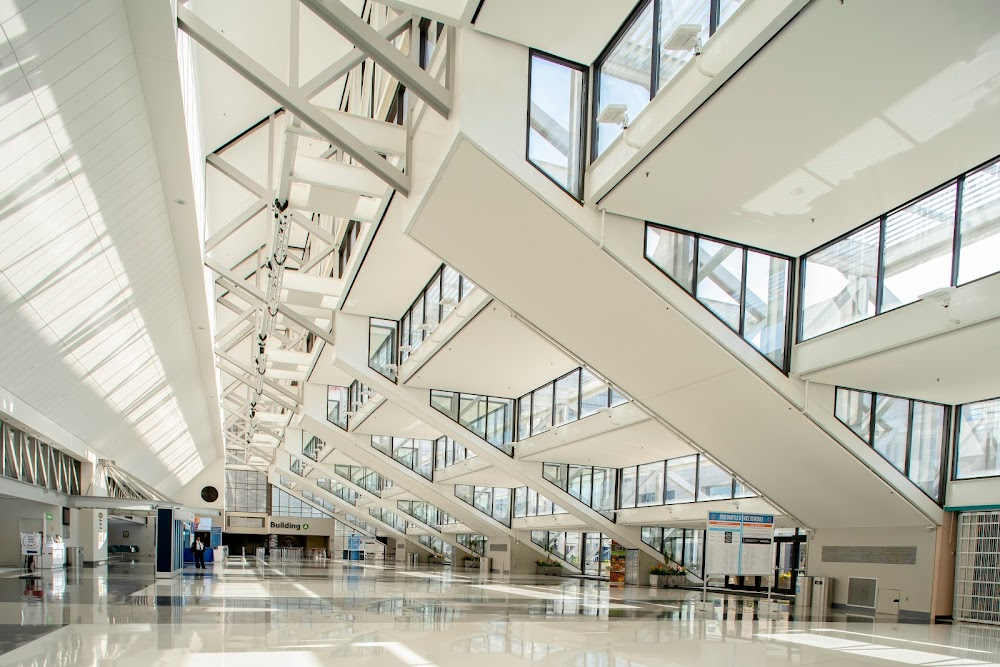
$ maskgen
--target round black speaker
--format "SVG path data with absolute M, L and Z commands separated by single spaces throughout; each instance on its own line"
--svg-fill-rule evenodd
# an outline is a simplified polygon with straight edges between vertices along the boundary
M 219 496 L 218 490 L 213 486 L 205 486 L 201 491 L 201 497 L 204 501 L 209 503 L 213 503 L 218 500 Z

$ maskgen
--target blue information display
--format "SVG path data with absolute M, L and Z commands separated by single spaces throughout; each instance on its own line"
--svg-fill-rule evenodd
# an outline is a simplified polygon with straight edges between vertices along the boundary
M 773 573 L 774 567 L 772 545 L 773 547 L 774 515 L 715 512 L 709 512 L 707 528 L 705 570 L 706 574 L 719 574 L 739 576 L 761 576 Z

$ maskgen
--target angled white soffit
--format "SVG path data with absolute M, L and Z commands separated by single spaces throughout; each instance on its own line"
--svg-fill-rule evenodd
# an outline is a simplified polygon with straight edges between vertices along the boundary
M 123 1 L 40 0 L 21 9 L 9 4 L 1 13 L 5 88 L 0 114 L 3 130 L 0 148 L 0 302 L 4 347 L 0 355 L 6 389 L 27 403 L 164 493 L 175 492 L 220 454 L 192 332 L 192 323 L 177 257 L 170 210 L 165 197 L 144 94 L 142 77 Z

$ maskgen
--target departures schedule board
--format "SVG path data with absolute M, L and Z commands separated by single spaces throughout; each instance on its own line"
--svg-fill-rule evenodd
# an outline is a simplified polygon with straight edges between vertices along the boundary
M 774 570 L 773 549 L 774 515 L 710 512 L 707 527 L 705 569 L 706 574 L 741 576 L 762 576 L 772 574 Z

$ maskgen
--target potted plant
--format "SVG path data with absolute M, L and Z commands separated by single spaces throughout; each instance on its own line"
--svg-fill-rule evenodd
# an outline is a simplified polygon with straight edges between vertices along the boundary
M 428 562 L 431 564 L 444 564 L 445 560 L 443 554 L 436 553 L 428 558 Z
M 661 565 L 658 564 L 650 569 L 649 578 L 649 586 L 655 588 L 660 585 L 660 577 L 666 577 L 668 571 Z
M 683 568 L 675 564 L 671 564 L 667 569 L 667 585 L 678 587 L 684 585 L 686 578 Z
M 543 575 L 558 575 L 563 570 L 560 564 L 550 559 L 540 559 L 535 561 L 536 565 L 536 574 Z
M 480 559 L 477 557 L 467 557 L 464 564 L 466 569 L 479 569 L 480 565 Z

